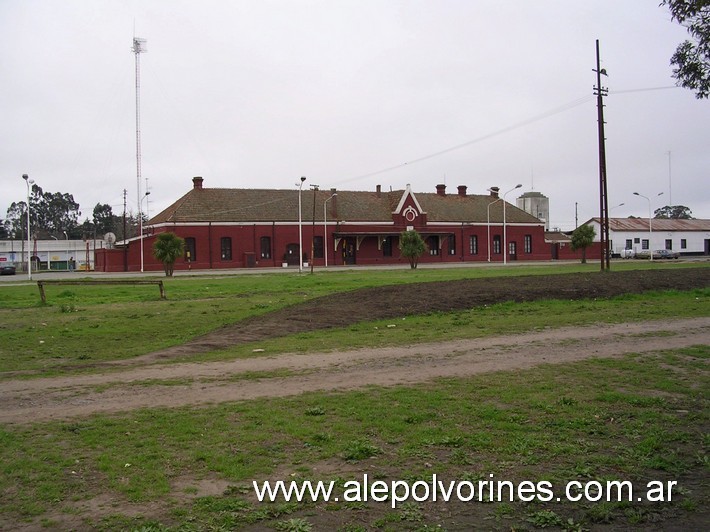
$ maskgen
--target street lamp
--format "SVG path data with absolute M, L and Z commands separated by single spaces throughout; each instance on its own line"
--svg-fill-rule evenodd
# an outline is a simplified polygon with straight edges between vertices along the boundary
M 302 237 L 302 188 L 306 178 L 305 176 L 301 176 L 299 185 L 298 208 L 299 212 L 298 213 L 299 242 L 299 273 L 302 273 L 303 267 Z
M 650 259 L 652 262 L 653 258 L 652 235 L 652 221 L 651 202 L 650 198 L 637 192 L 633 192 L 633 194 L 646 199 L 648 203 L 649 215 L 649 245 L 648 243 L 649 249 Z M 656 195 L 659 196 L 663 195 L 663 192 L 661 192 Z
M 504 264 L 507 264 L 507 256 L 508 252 L 507 247 L 506 218 L 506 205 L 505 196 L 509 193 L 517 189 L 522 187 L 522 184 L 518 184 L 512 189 L 503 194 L 503 246 L 504 260 Z
M 491 246 L 490 223 L 490 206 L 502 200 L 502 198 L 498 198 L 488 204 L 487 211 L 487 240 L 488 258 L 488 262 L 491 262 Z
M 325 266 L 326 269 L 328 265 L 328 249 L 327 228 L 327 209 L 326 209 L 328 201 L 329 201 L 338 195 L 334 192 L 331 196 L 324 201 L 324 248 Z
M 146 191 L 144 195 L 141 199 L 139 207 L 139 221 L 140 241 L 139 239 L 140 245 L 140 263 L 141 267 L 139 271 L 144 272 L 144 254 L 143 243 L 144 245 L 143 238 L 143 224 L 142 203 L 145 198 L 150 195 L 150 191 Z
M 34 180 L 29 179 L 28 174 L 23 174 L 22 177 L 26 182 L 27 190 L 27 241 L 28 251 L 27 258 L 28 256 L 27 266 L 28 280 L 32 280 L 31 273 L 31 247 L 30 224 L 30 185 L 34 184 Z

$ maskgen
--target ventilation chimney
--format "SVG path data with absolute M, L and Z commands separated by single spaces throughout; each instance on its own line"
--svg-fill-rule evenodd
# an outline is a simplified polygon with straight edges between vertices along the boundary
M 492 187 L 489 189 L 491 197 L 496 198 L 500 197 L 499 196 L 499 187 Z
M 376 194 L 378 198 L 381 197 L 381 185 L 377 184 L 379 185 L 376 185 Z
M 193 180 L 193 189 L 202 189 L 203 187 L 203 178 L 199 176 L 195 176 L 197 177 L 193 177 L 192 182 Z
M 338 199 L 337 190 L 336 188 L 332 188 L 330 189 L 332 198 L 331 201 L 331 209 L 332 217 L 336 219 L 337 221 L 338 216 L 337 201 Z
M 464 197 L 467 195 L 467 186 L 465 185 L 459 185 L 458 188 L 458 195 Z
M 445 189 L 446 191 L 446 185 L 444 184 L 439 184 L 437 185 L 436 186 L 436 191 L 437 195 L 444 196 L 446 195 Z

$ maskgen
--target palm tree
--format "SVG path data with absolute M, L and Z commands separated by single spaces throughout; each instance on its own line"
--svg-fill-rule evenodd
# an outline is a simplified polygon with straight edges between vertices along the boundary
M 409 231 L 405 231 L 400 234 L 399 244 L 399 248 L 402 256 L 407 258 L 409 261 L 411 269 L 416 269 L 418 264 L 419 257 L 426 252 L 426 245 L 419 233 L 413 230 Z
M 181 238 L 171 232 L 158 234 L 153 246 L 153 256 L 164 264 L 165 276 L 173 276 L 174 264 L 178 258 L 182 256 L 184 252 L 185 241 Z

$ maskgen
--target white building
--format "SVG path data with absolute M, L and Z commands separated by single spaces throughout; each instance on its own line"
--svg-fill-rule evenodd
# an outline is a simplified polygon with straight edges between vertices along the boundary
M 539 192 L 531 191 L 523 194 L 516 199 L 516 206 L 539 219 L 545 223 L 545 229 L 549 232 L 549 198 Z
M 609 218 L 609 245 L 613 255 L 620 255 L 625 250 L 641 251 L 666 249 L 676 251 L 683 255 L 710 255 L 710 220 L 704 219 L 679 220 L 673 219 L 652 219 L 649 226 L 649 218 Z M 600 228 L 600 218 L 593 218 L 585 223 L 594 227 L 596 235 L 595 241 L 599 242 Z
M 68 270 L 70 261 L 74 260 L 74 265 L 77 270 L 94 270 L 94 249 L 109 247 L 104 240 L 51 240 L 33 240 L 31 251 L 33 270 Z M 28 253 L 28 241 L 16 240 L 1 240 L 0 245 L 0 263 L 14 264 L 20 272 L 26 268 Z

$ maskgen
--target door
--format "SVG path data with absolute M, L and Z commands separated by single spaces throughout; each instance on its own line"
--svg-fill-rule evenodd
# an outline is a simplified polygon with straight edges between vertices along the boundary
M 509 260 L 517 260 L 517 246 L 515 241 L 512 241 L 508 243 L 509 251 Z
M 299 244 L 295 243 L 291 243 L 286 246 L 286 252 L 284 256 L 284 262 L 291 266 L 296 265 L 300 265 L 299 252 Z
M 352 265 L 356 264 L 356 242 L 354 238 L 347 238 L 344 240 L 343 259 L 344 264 L 348 265 Z

